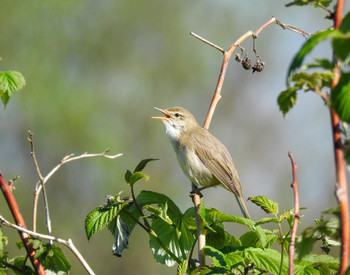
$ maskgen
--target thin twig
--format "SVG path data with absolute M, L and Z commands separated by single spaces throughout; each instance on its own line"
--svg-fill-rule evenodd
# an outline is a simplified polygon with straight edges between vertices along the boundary
M 120 153 L 115 155 L 109 155 L 106 153 L 110 150 L 107 149 L 101 153 L 89 154 L 86 152 L 80 155 L 76 156 L 74 156 L 74 154 L 67 155 L 61 160 L 59 164 L 54 167 L 44 178 L 42 175 L 39 167 L 37 161 L 34 161 L 34 163 L 38 172 L 39 178 L 39 180 L 36 186 L 34 193 L 34 197 L 33 218 L 33 231 L 36 231 L 37 215 L 37 210 L 39 194 L 40 194 L 41 190 L 44 190 L 45 186 L 45 185 L 50 178 L 65 164 L 69 162 L 81 159 L 95 157 L 102 157 L 110 159 L 116 159 L 124 154 Z M 31 140 L 29 140 L 31 144 L 31 146 L 33 146 L 33 139 L 31 134 Z M 32 148 L 32 153 L 33 151 L 34 153 L 33 148 Z M 47 208 L 48 210 L 48 205 Z
M 190 34 L 198 39 L 211 46 L 223 53 L 224 55 L 218 81 L 217 84 L 204 124 L 204 128 L 208 129 L 218 101 L 221 99 L 221 92 L 226 72 L 229 60 L 230 60 L 231 56 L 236 48 L 239 47 L 242 42 L 246 39 L 250 37 L 257 38 L 261 31 L 271 24 L 276 24 L 282 27 L 283 29 L 292 31 L 302 35 L 311 35 L 311 33 L 306 32 L 296 27 L 290 25 L 284 24 L 276 19 L 277 18 L 272 17 L 272 18 L 262 25 L 257 31 L 253 32 L 254 31 L 249 31 L 244 34 L 239 38 L 231 45 L 227 51 L 223 50 L 222 48 L 211 42 L 203 38 L 198 35 L 191 32 Z
M 288 154 L 290 158 L 292 166 L 293 183 L 292 181 L 291 186 L 293 188 L 294 194 L 294 218 L 292 227 L 290 244 L 289 249 L 289 274 L 292 275 L 294 274 L 293 269 L 294 271 L 294 261 L 295 243 L 296 233 L 298 225 L 301 215 L 300 216 L 299 205 L 299 201 L 298 188 L 296 176 L 296 170 L 297 166 L 294 161 L 293 155 L 289 152 Z
M 29 135 L 28 141 L 30 142 L 31 150 L 31 154 L 34 164 L 36 168 L 39 179 L 39 183 L 42 188 L 43 191 L 44 205 L 46 216 L 46 222 L 48 235 L 52 235 L 51 221 L 49 211 L 48 200 L 45 186 L 44 185 L 42 173 L 41 173 L 35 153 L 34 144 L 33 133 L 30 131 L 28 131 Z M 35 233 L 36 229 L 36 223 L 37 222 L 33 223 L 33 230 Z M 51 240 L 49 244 L 52 244 Z
M 11 223 L 4 218 L 0 215 L 0 218 L 1 224 L 6 226 L 17 230 L 32 236 L 35 237 L 57 242 L 64 245 L 68 247 L 78 259 L 81 263 L 88 273 L 92 275 L 95 274 L 88 264 L 74 245 L 71 239 L 66 240 L 49 235 L 42 234 L 32 231 L 26 229 Z
M 26 226 L 24 220 L 17 203 L 15 198 L 14 197 L 12 192 L 12 188 L 5 180 L 0 171 L 0 186 L 8 205 L 11 212 L 17 225 L 21 228 L 26 228 Z M 18 232 L 21 238 L 28 255 L 35 270 L 37 274 L 41 275 L 45 275 L 45 271 L 42 265 L 39 260 L 34 257 L 36 253 L 33 249 L 29 243 L 29 235 L 20 230 Z

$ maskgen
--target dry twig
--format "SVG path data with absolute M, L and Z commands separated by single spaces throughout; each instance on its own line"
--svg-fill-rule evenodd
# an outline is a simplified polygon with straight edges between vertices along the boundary
M 31 235 L 31 236 L 57 242 L 64 245 L 68 247 L 78 259 L 89 274 L 93 275 L 95 274 L 88 264 L 74 245 L 71 239 L 65 240 L 60 238 L 54 237 L 50 235 L 46 235 L 34 232 L 21 227 L 11 223 L 4 218 L 0 215 L 0 220 L 1 224 L 6 226 L 17 230 L 20 231 L 25 234 Z

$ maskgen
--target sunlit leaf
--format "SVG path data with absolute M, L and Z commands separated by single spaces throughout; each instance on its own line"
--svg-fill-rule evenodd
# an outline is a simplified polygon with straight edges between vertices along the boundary
M 264 196 L 257 196 L 255 197 L 250 197 L 247 199 L 251 201 L 255 204 L 259 206 L 268 214 L 272 214 L 277 215 L 279 210 L 278 209 L 278 204 Z
M 298 69 L 299 69 L 306 55 L 308 55 L 315 46 L 319 43 L 325 40 L 330 39 L 339 38 L 343 37 L 343 35 L 341 31 L 337 30 L 327 30 L 319 32 L 308 39 L 303 45 L 292 61 L 288 71 L 287 78 L 287 84 L 289 87 L 289 80 L 291 75 Z

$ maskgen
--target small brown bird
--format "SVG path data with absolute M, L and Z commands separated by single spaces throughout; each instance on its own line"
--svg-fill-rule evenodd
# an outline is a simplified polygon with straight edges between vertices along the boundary
M 247 218 L 251 218 L 244 202 L 239 178 L 231 157 L 227 149 L 220 141 L 210 134 L 208 130 L 201 127 L 191 113 L 185 109 L 180 107 L 173 107 L 165 110 L 157 108 L 156 109 L 163 113 L 166 117 L 154 117 L 152 118 L 162 120 L 165 126 L 167 135 L 175 151 L 179 163 L 185 175 L 197 186 L 202 186 L 202 189 L 218 185 L 221 185 L 235 195 L 243 214 Z

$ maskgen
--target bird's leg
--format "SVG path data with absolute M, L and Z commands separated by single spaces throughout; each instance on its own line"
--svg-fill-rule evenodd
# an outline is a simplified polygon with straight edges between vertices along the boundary
M 204 188 L 199 188 L 194 184 L 192 182 L 192 191 L 190 193 L 190 197 L 194 198 L 192 197 L 197 194 L 201 199 L 203 197 L 203 193 L 202 195 L 201 191 L 206 188 L 202 187 Z

